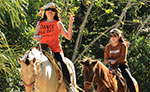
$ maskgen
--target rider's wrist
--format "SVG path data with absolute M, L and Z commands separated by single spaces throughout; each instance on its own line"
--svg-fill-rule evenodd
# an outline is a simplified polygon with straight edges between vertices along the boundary
M 39 35 L 35 35 L 32 37 L 41 37 Z
M 72 23 L 69 23 L 69 26 L 72 26 Z

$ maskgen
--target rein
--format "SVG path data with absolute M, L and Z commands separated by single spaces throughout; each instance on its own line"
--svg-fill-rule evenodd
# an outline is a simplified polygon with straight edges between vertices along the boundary
M 93 84 L 96 77 L 96 74 L 94 73 L 93 77 L 91 82 L 88 81 L 84 81 L 84 86 L 86 84 L 90 84 L 92 89 L 95 91 L 93 92 L 97 92 L 96 91 Z M 88 68 L 86 69 L 89 71 L 90 71 Z
M 111 83 L 110 83 L 110 86 L 107 80 L 105 80 L 105 77 L 104 80 L 101 81 L 103 82 L 104 85 L 103 85 L 103 87 L 106 86 L 107 90 L 109 90 L 110 92 L 112 92 L 113 89 L 111 89 L 111 87 L 114 88 L 112 86 Z M 110 77 L 108 78 L 109 82 L 110 82 Z M 109 75 L 111 74 L 109 73 Z M 102 90 L 102 88 L 101 89 Z M 99 65 L 98 65 L 99 66 Z M 98 68 L 99 68 L 99 67 Z M 99 69 L 98 69 L 99 70 Z M 101 71 L 102 71 L 102 70 Z M 103 71 L 104 72 L 104 71 Z
M 106 80 L 101 81 L 105 84 L 101 87 L 100 91 L 106 86 L 107 89 L 111 92 L 112 90 L 110 87 L 113 85 L 110 86 Z M 94 80 L 96 76 L 96 74 L 95 72 L 91 83 L 87 81 L 84 82 L 91 84 L 93 89 L 95 90 L 93 85 Z M 99 70 L 99 63 L 97 66 L 98 72 Z M 95 91 L 95 92 L 96 92 L 97 91 Z
M 29 84 L 28 84 L 23 81 L 24 86 L 26 87 L 30 87 L 34 85 L 35 81 L 34 81 Z

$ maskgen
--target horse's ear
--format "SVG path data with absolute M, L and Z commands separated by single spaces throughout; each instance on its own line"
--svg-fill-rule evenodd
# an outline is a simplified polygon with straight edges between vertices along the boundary
M 78 61 L 78 62 L 83 65 L 86 63 L 81 60 Z
M 33 58 L 32 62 L 31 60 L 31 65 L 33 65 L 35 63 L 36 59 L 37 58 Z
M 33 63 L 35 63 L 36 59 L 37 58 L 33 58 Z
M 17 68 L 18 71 L 21 72 L 21 68 Z
M 23 59 L 19 58 L 18 59 L 19 63 L 21 64 L 23 61 Z
M 88 66 L 89 66 L 89 61 L 81 61 L 80 63 L 83 65 Z
M 93 61 L 92 64 L 94 67 L 96 65 L 98 61 Z

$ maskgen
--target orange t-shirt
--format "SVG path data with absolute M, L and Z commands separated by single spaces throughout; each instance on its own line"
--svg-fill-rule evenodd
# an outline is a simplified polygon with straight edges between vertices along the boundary
M 44 43 L 48 44 L 48 47 L 54 52 L 61 52 L 62 50 L 60 44 L 59 36 L 61 32 L 58 27 L 57 22 L 60 22 L 58 21 L 48 22 L 44 21 L 40 21 L 39 35 L 42 36 L 43 36 L 40 41 L 40 43 Z

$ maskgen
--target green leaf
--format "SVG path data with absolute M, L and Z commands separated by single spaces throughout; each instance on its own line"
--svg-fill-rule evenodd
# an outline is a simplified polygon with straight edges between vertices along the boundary
M 111 9 L 105 9 L 105 13 L 109 14 L 113 12 L 113 10 Z
M 136 19 L 133 19 L 133 22 L 140 23 L 140 20 Z

